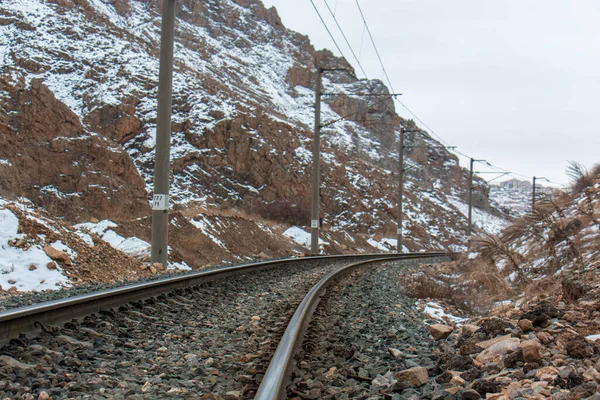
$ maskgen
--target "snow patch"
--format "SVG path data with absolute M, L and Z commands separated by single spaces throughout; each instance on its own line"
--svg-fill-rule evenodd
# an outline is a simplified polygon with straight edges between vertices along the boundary
M 125 238 L 110 228 L 116 228 L 118 225 L 109 220 L 104 220 L 97 223 L 84 223 L 75 225 L 75 228 L 83 234 L 91 233 L 95 233 L 103 240 L 109 244 L 114 248 L 130 256 L 140 259 L 147 259 L 150 255 L 151 249 L 151 245 L 147 242 L 136 237 Z
M 305 231 L 299 227 L 293 226 L 286 230 L 283 235 L 289 238 L 293 241 L 299 245 L 304 247 L 310 250 L 311 244 L 311 233 Z M 329 244 L 329 243 L 319 238 L 319 247 Z
M 19 291 L 29 291 L 56 290 L 68 285 L 68 280 L 62 273 L 61 269 L 49 270 L 46 266 L 52 261 L 46 254 L 41 246 L 36 244 L 26 249 L 12 247 L 7 243 L 11 240 L 23 238 L 18 232 L 19 221 L 16 215 L 8 209 L 0 209 L 0 284 L 4 290 L 14 287 Z

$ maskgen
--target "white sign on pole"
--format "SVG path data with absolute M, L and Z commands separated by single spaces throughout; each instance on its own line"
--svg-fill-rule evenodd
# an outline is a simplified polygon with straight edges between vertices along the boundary
M 153 197 L 151 204 L 153 210 L 158 211 L 164 210 L 168 210 L 168 195 L 164 194 L 155 194 Z
M 312 220 L 311 223 L 311 228 L 318 228 L 319 226 L 319 221 L 317 220 Z
M 401 235 L 402 234 L 402 230 L 403 229 L 399 228 L 397 230 L 397 235 Z

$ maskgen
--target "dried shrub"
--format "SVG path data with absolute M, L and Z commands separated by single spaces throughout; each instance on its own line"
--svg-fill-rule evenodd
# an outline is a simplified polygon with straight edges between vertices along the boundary
M 561 283 L 561 287 L 563 295 L 564 300 L 571 303 L 576 302 L 580 298 L 586 294 L 589 288 L 581 282 L 571 279 L 563 279 Z
M 589 187 L 593 184 L 594 178 L 593 174 L 590 174 L 585 166 L 575 161 L 569 161 L 566 171 L 567 176 L 571 179 L 571 189 L 573 193 L 580 193 L 584 190 Z M 599 168 L 595 167 L 594 172 Z
M 305 226 L 309 226 L 311 213 L 310 203 L 303 199 L 293 202 L 285 199 L 281 199 L 268 203 L 257 201 L 252 206 L 251 211 L 256 213 L 264 218 L 279 222 L 282 222 L 290 225 Z
M 467 264 L 459 263 L 452 263 L 452 273 L 448 275 L 448 269 L 432 268 L 428 269 L 426 273 L 418 270 L 406 272 L 400 280 L 404 291 L 408 296 L 423 299 L 431 298 L 444 300 L 448 303 L 470 314 L 480 314 L 489 311 L 496 302 L 515 294 L 499 273 L 488 265 L 479 261 L 469 260 Z

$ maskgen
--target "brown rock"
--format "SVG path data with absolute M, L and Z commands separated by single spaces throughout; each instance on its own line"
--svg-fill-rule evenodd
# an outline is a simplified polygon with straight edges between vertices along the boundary
M 29 271 L 33 271 L 37 269 L 37 266 L 34 264 L 30 264 L 29 269 Z
M 448 393 L 453 395 L 459 392 L 462 389 L 459 387 L 450 387 L 452 388 L 447 388 L 443 390 Z M 481 398 L 478 395 L 477 399 Z
M 430 326 L 430 332 L 433 337 L 435 340 L 446 339 L 453 331 L 453 327 L 445 325 L 439 324 L 435 324 Z
M 524 332 L 528 332 L 532 330 L 533 330 L 533 322 L 527 319 L 523 319 L 518 321 L 518 325 L 520 329 Z
M 578 311 L 574 311 L 570 310 L 571 311 L 566 311 L 563 315 L 561 319 L 562 319 L 569 322 L 575 322 L 580 321 L 584 319 L 584 314 Z
M 527 340 L 522 342 L 520 346 L 522 350 L 523 360 L 527 363 L 540 363 L 541 359 L 540 350 L 540 345 L 536 342 L 531 340 Z
M 558 369 L 557 369 L 553 367 L 543 367 L 538 369 L 536 373 L 536 377 L 537 379 L 549 382 L 553 382 L 556 378 L 558 374 Z
M 47 392 L 43 391 L 39 393 L 38 400 L 51 400 L 51 398 Z
M 484 349 L 486 349 L 492 346 L 497 343 L 504 341 L 511 338 L 513 336 L 509 335 L 505 335 L 503 336 L 499 336 L 495 338 L 489 340 L 478 342 L 476 344 L 479 348 Z
M 474 333 L 480 330 L 480 327 L 476 325 L 472 324 L 466 324 L 462 326 L 462 333 Z
M 464 386 L 465 382 L 466 381 L 459 376 L 461 375 L 455 374 L 451 379 L 449 383 L 455 386 Z
M 395 374 L 397 381 L 401 383 L 405 383 L 409 385 L 408 387 L 418 387 L 422 386 L 426 384 L 428 380 L 428 373 L 426 368 L 422 367 L 416 367 L 410 369 L 404 370 Z
M 58 267 L 56 263 L 52 261 L 47 264 L 47 269 L 50 270 L 56 270 Z
M 393 348 L 388 348 L 388 352 L 395 358 L 397 359 L 401 359 L 404 358 L 405 355 L 400 350 Z
M 479 354 L 477 355 L 476 359 L 479 363 L 484 364 L 491 362 L 497 361 L 506 355 L 506 354 L 515 350 L 519 347 L 520 341 L 518 338 L 508 338 L 496 343 L 484 350 Z
M 46 245 L 44 248 L 44 251 L 52 260 L 62 262 L 67 265 L 71 265 L 71 261 L 69 255 L 66 253 L 57 249 L 50 245 Z
M 567 354 L 571 357 L 576 358 L 587 358 L 592 356 L 594 352 L 593 346 L 584 338 L 580 336 L 575 336 L 577 337 L 572 338 L 567 342 L 566 347 Z
M 153 263 L 152 266 L 157 271 L 165 271 L 164 265 L 160 263 Z
M 536 334 L 536 336 L 544 345 L 548 345 L 550 343 L 554 340 L 553 336 L 549 333 L 545 331 L 541 331 Z
M 508 400 L 508 397 L 503 394 L 499 393 L 487 393 L 486 396 L 486 400 Z
M 241 397 L 241 392 L 239 391 L 229 391 L 228 393 L 227 391 L 224 397 L 225 400 L 239 400 Z

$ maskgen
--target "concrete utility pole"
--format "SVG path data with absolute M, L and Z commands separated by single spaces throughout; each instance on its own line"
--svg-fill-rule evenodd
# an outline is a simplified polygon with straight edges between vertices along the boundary
M 402 217 L 403 205 L 404 174 L 405 170 L 404 165 L 404 137 L 405 131 L 403 127 L 400 131 L 399 146 L 399 173 L 398 196 L 398 200 L 397 233 L 397 253 L 403 253 L 402 240 L 402 227 L 403 221 Z
M 151 263 L 161 263 L 166 268 L 168 259 L 168 219 L 169 197 L 170 157 L 172 98 L 173 57 L 174 39 L 175 11 L 175 0 L 164 0 L 164 5 L 162 22 L 158 98 L 157 125 L 156 137 L 155 160 L 154 189 L 152 205 L 153 212 L 152 229 Z
M 532 195 L 532 213 L 533 213 L 535 209 L 536 197 L 536 180 L 548 180 L 544 177 L 538 177 L 534 176 L 533 178 Z
M 319 227 L 320 213 L 319 209 L 320 203 L 320 137 L 321 123 L 320 119 L 321 109 L 322 83 L 322 77 L 324 69 L 317 67 L 317 74 L 315 94 L 315 120 L 313 144 L 313 162 L 312 185 L 311 229 L 311 254 L 315 255 L 319 254 Z
M 468 213 L 468 226 L 467 235 L 469 239 L 472 234 L 472 218 L 473 198 L 473 179 L 474 171 L 473 167 L 475 162 L 485 162 L 485 160 L 481 160 L 470 158 L 470 169 L 469 190 Z

